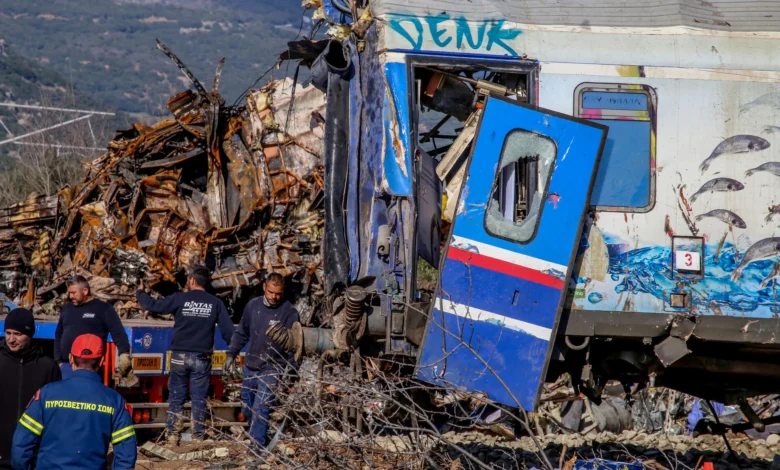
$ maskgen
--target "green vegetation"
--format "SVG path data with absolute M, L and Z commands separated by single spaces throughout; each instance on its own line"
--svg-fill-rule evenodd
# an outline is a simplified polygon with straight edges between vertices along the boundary
M 439 272 L 437 268 L 432 266 L 428 262 L 421 258 L 418 258 L 417 265 L 417 288 L 422 291 L 427 291 L 431 292 L 435 290 L 437 286 Z
M 0 1 L 0 40 L 18 54 L 0 64 L 0 93 L 11 87 L 15 96 L 22 101 L 37 100 L 40 86 L 74 88 L 104 109 L 115 109 L 126 113 L 155 115 L 165 113 L 164 106 L 171 95 L 188 87 L 180 72 L 155 46 L 155 39 L 161 40 L 179 57 L 208 88 L 220 57 L 227 58 L 219 89 L 230 103 L 276 60 L 277 56 L 296 35 L 303 11 L 298 0 L 94 0 L 88 1 L 54 0 Z

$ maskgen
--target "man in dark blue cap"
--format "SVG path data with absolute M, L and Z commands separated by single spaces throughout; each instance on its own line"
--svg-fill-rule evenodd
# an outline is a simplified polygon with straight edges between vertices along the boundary
M 4 339 L 0 341 L 0 374 L 4 384 L 0 389 L 0 468 L 11 468 L 11 441 L 19 419 L 36 391 L 48 383 L 60 380 L 60 369 L 52 358 L 45 356 L 41 347 L 33 338 L 35 331 L 35 324 L 33 315 L 28 309 L 16 308 L 7 315 L 4 321 Z

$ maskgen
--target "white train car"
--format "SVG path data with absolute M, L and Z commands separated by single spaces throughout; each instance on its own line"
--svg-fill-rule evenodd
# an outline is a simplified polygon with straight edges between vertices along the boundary
M 381 50 L 390 54 L 419 54 L 476 62 L 512 58 L 533 64 L 528 72 L 530 104 L 607 125 L 609 132 L 591 199 L 591 208 L 569 288 L 548 377 L 568 369 L 584 391 L 597 392 L 609 378 L 629 383 L 649 382 L 724 401 L 738 401 L 744 396 L 779 391 L 780 284 L 780 2 L 674 0 L 670 1 L 628 1 L 372 0 L 369 6 L 380 27 Z

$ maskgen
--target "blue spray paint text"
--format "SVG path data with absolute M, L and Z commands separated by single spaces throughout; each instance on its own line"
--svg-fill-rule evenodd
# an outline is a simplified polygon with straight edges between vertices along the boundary
M 427 33 L 431 40 L 437 47 L 446 48 L 454 41 L 457 49 L 462 50 L 464 45 L 473 50 L 480 50 L 484 44 L 485 50 L 489 52 L 494 46 L 502 49 L 512 56 L 519 55 L 504 41 L 511 41 L 521 34 L 522 30 L 514 29 L 503 29 L 505 19 L 493 20 L 485 20 L 480 23 L 471 23 L 463 17 L 452 19 L 450 15 L 443 13 L 436 16 L 420 18 L 408 16 L 400 17 L 394 17 L 389 20 L 389 26 L 408 42 L 414 50 L 421 50 Z M 422 24 L 424 20 L 426 27 Z

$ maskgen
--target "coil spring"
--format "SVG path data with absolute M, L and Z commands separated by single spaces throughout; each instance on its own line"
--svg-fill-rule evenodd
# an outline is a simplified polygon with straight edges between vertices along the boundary
M 346 321 L 350 328 L 354 328 L 360 321 L 364 312 L 364 303 L 367 296 L 365 289 L 359 286 L 352 286 L 347 288 L 345 297 L 346 299 Z

